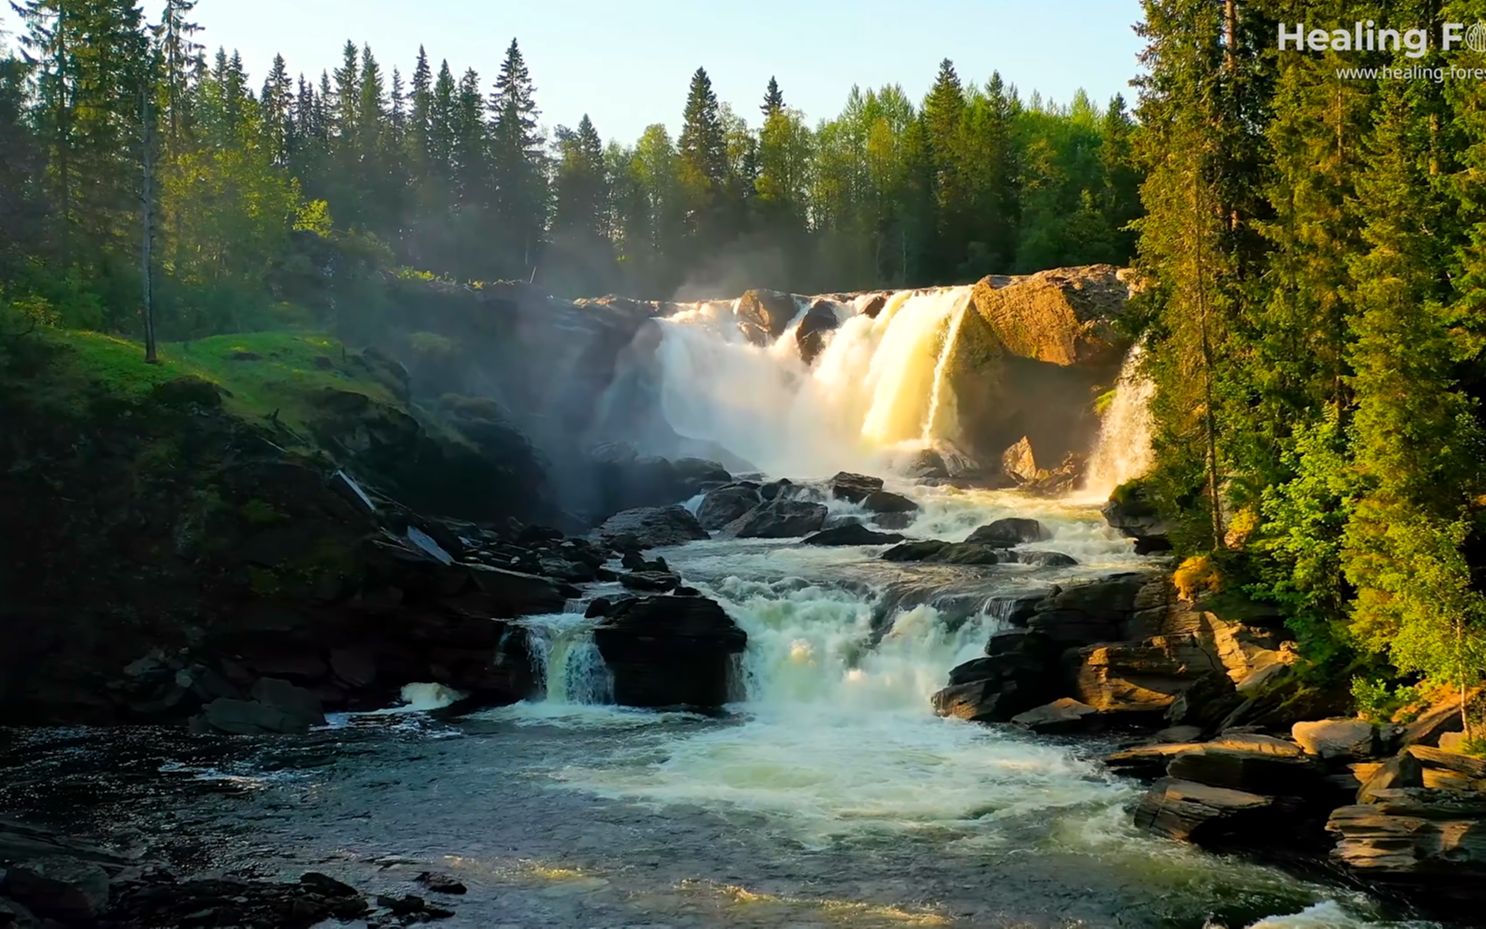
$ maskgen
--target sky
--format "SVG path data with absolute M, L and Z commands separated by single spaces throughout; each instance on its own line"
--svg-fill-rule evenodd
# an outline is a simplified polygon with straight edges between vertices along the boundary
M 649 123 L 662 122 L 678 130 L 690 75 L 699 65 L 707 69 L 719 97 L 755 125 L 767 78 L 777 76 L 788 105 L 803 110 L 809 123 L 838 114 L 851 87 L 899 83 L 914 101 L 923 97 L 943 57 L 953 60 L 963 82 L 982 84 L 996 69 L 1027 96 L 1034 90 L 1063 103 L 1082 87 L 1100 104 L 1118 91 L 1133 99 L 1128 83 L 1136 71 L 1138 0 L 750 0 L 371 0 L 200 0 L 194 15 L 205 31 L 199 38 L 212 51 L 219 45 L 240 50 L 256 89 L 276 52 L 284 54 L 291 72 L 315 76 L 337 64 L 345 39 L 369 44 L 388 77 L 395 65 L 409 78 L 421 42 L 435 67 L 446 58 L 457 76 L 474 66 L 488 91 L 511 37 L 518 39 L 537 89 L 536 97 L 544 126 L 573 125 L 587 112 L 604 138 L 632 142 Z M 18 26 L 6 3 L 0 29 L 13 33 Z M 159 0 L 143 0 L 149 16 L 158 17 Z

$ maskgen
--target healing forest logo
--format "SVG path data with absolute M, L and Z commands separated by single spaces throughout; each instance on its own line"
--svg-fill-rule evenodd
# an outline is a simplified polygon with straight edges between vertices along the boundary
M 1405 57 L 1416 59 L 1424 57 L 1431 46 L 1431 32 L 1422 28 L 1397 29 L 1379 26 L 1372 20 L 1354 22 L 1350 28 L 1310 28 L 1304 23 L 1278 23 L 1278 46 L 1280 50 L 1359 52 L 1383 52 L 1402 53 Z M 1486 23 L 1441 23 L 1437 44 L 1441 51 L 1449 52 L 1461 46 L 1477 52 L 1486 51 Z

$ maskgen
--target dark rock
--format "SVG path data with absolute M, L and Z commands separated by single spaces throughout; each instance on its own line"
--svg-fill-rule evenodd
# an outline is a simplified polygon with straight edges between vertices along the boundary
M 1284 834 L 1285 806 L 1273 797 L 1167 777 L 1158 781 L 1140 800 L 1133 817 L 1138 826 L 1168 837 L 1211 847 L 1264 838 L 1272 838 L 1278 828 Z
M 330 920 L 357 921 L 370 911 L 360 894 L 335 879 L 311 873 L 295 883 L 217 879 L 174 880 L 168 879 L 148 879 L 124 883 L 117 891 L 115 900 L 108 912 L 108 924 L 119 929 L 164 929 L 168 927 L 236 927 L 240 929 L 305 929 Z
M 1050 699 L 1055 680 L 1047 670 L 1054 654 L 1045 638 L 1034 634 L 1002 638 L 994 653 L 962 663 L 950 671 L 947 686 L 933 695 L 932 703 L 939 716 L 951 715 L 977 722 L 1005 721 Z
M 479 564 L 460 565 L 466 569 L 476 588 L 488 598 L 489 615 L 501 618 L 535 615 L 560 611 L 573 591 L 546 578 L 518 571 L 511 571 Z
M 829 300 L 819 299 L 814 302 L 801 320 L 796 330 L 796 341 L 802 360 L 809 365 L 826 345 L 828 334 L 836 329 L 839 324 L 835 306 Z
M 1165 742 L 1135 746 L 1117 751 L 1105 756 L 1103 762 L 1112 772 L 1143 780 L 1154 780 L 1164 775 L 1172 759 L 1182 753 L 1200 747 L 1200 743 L 1193 742 Z
M 781 479 L 762 485 L 759 489 L 760 498 L 764 501 L 771 501 L 781 496 L 791 496 L 795 491 L 795 486 L 789 479 Z
M 280 679 L 264 677 L 258 680 L 252 687 L 251 694 L 253 698 L 264 705 L 278 709 L 291 716 L 305 720 L 309 726 L 324 725 L 325 721 L 320 699 L 313 692 Z
M 597 597 L 590 602 L 585 610 L 585 618 L 597 618 L 606 616 L 612 607 L 612 603 L 608 598 L 602 597 Z
M 1356 802 L 1361 804 L 1370 802 L 1384 791 L 1407 788 L 1424 788 L 1424 774 L 1423 765 L 1406 749 L 1384 763 L 1364 781 L 1357 793 Z
M 877 490 L 866 495 L 861 502 L 862 507 L 870 512 L 882 514 L 911 513 L 919 509 L 918 504 L 905 496 L 882 490 Z
M 932 703 L 937 716 L 952 716 L 972 722 L 988 722 L 1008 719 L 1018 711 L 1007 705 L 1026 702 L 1017 699 L 1015 684 L 994 680 L 977 680 L 966 683 L 948 686 L 936 692 L 932 697 Z
M 1101 511 L 1108 524 L 1126 536 L 1136 539 L 1137 553 L 1146 554 L 1170 550 L 1169 527 L 1151 500 L 1144 484 L 1137 482 L 1131 482 L 1117 487 Z
M 374 683 L 377 677 L 376 657 L 372 651 L 363 647 L 349 646 L 348 647 L 331 649 L 329 656 L 330 669 L 341 682 L 352 688 L 358 689 L 365 688 Z
M 1023 607 L 1015 619 L 1066 646 L 1075 646 L 1114 641 L 1125 638 L 1124 629 L 1138 611 L 1140 595 L 1152 575 L 1142 573 L 1130 573 L 1111 576 L 1095 581 L 1057 588 L 1053 594 L 1040 598 L 1031 607 L 1029 616 Z
M 316 722 L 313 718 L 256 701 L 220 698 L 205 704 L 200 715 L 192 719 L 192 729 L 200 732 L 213 731 L 239 735 L 304 733 Z
M 913 512 L 900 512 L 898 513 L 884 513 L 874 514 L 871 521 L 881 529 L 892 531 L 907 528 L 916 518 Z
M 924 561 L 943 550 L 952 543 L 932 540 L 905 542 L 883 552 L 880 557 L 884 560 L 898 562 Z
M 937 451 L 926 448 L 916 452 L 898 466 L 898 470 L 907 477 L 923 480 L 945 479 L 951 476 L 945 458 Z
M 843 471 L 837 473 L 829 482 L 830 492 L 834 498 L 860 503 L 871 494 L 882 490 L 884 482 L 880 478 Z
M 680 582 L 676 575 L 669 573 L 649 571 L 644 571 L 624 574 L 619 577 L 619 583 L 627 589 L 640 591 L 663 592 L 672 590 L 678 586 Z
M 627 599 L 617 602 L 594 629 L 594 640 L 613 676 L 615 701 L 623 705 L 650 707 L 684 705 L 715 707 L 729 700 L 733 658 L 745 649 L 747 636 L 715 601 L 699 596 L 670 596 Z
M 723 528 L 758 505 L 762 500 L 759 489 L 755 486 L 740 484 L 731 484 L 708 492 L 698 507 L 696 515 L 698 522 L 705 530 L 716 530 Z
M 1084 731 L 1089 727 L 1092 717 L 1098 717 L 1098 711 L 1084 703 L 1070 698 L 1060 699 L 1013 716 L 1011 722 L 1038 734 L 1063 734 Z
M 802 540 L 802 544 L 825 546 L 851 546 L 880 545 L 901 542 L 903 538 L 902 534 L 876 532 L 858 523 L 845 525 L 826 529 L 809 536 Z
M 109 902 L 110 884 L 108 873 L 98 864 L 67 857 L 52 857 L 13 863 L 4 873 L 3 892 L 38 915 L 59 920 L 69 925 L 94 923 Z
M 886 293 L 880 293 L 872 296 L 862 307 L 860 313 L 865 316 L 875 319 L 885 305 L 890 295 Z
M 994 565 L 1007 561 L 1005 550 L 982 544 L 968 543 L 953 543 L 946 546 L 925 560 L 930 562 L 957 565 Z
M 800 310 L 793 295 L 777 291 L 762 289 L 752 289 L 745 292 L 738 300 L 736 311 L 739 327 L 754 344 L 765 345 L 778 338 Z
M 1011 517 L 996 520 L 975 530 L 965 541 L 969 543 L 982 544 L 1005 548 L 1028 542 L 1048 541 L 1052 536 L 1039 521 L 1028 518 Z
M 1237 747 L 1199 746 L 1177 754 L 1170 761 L 1167 772 L 1171 777 L 1215 787 L 1221 787 L 1268 795 L 1299 795 L 1316 793 L 1321 784 L 1319 772 L 1311 760 L 1301 757 L 1289 757 L 1262 751 L 1252 751 Z
M 1435 909 L 1450 909 L 1473 915 L 1479 913 L 1480 888 L 1486 877 L 1486 793 L 1400 788 L 1373 791 L 1369 803 L 1341 807 L 1333 811 L 1325 827 L 1340 837 L 1331 856 L 1359 876 L 1416 892 Z
M 442 872 L 421 872 L 416 879 L 421 884 L 434 892 L 456 895 L 464 895 L 467 891 L 467 886 L 453 876 Z
M 1005 550 L 1003 561 L 1040 567 L 1061 567 L 1074 566 L 1078 564 L 1077 560 L 1066 554 L 1053 551 L 1012 549 Z
M 596 535 L 605 541 L 622 538 L 633 538 L 641 548 L 676 545 L 691 541 L 707 539 L 709 535 L 692 514 L 680 505 L 661 507 L 644 507 L 622 511 L 610 517 L 596 531 Z
M 776 499 L 759 505 L 730 524 L 727 531 L 736 538 L 785 538 L 803 536 L 817 531 L 823 526 L 828 511 L 826 505 L 799 500 Z

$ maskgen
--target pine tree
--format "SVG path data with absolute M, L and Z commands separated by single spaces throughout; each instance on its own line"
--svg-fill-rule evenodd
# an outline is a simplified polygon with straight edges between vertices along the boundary
M 289 153 L 293 144 L 293 91 L 285 60 L 281 54 L 276 54 L 260 95 L 259 101 L 262 112 L 262 124 L 265 143 L 275 163 L 281 165 L 287 164 Z
M 726 236 L 723 226 L 724 198 L 728 188 L 728 159 L 727 142 L 717 99 L 705 69 L 698 67 L 691 79 L 679 143 L 679 178 L 687 207 L 688 221 L 693 236 L 701 242 L 715 245 Z
M 501 255 L 504 271 L 526 277 L 534 270 L 546 220 L 548 201 L 542 138 L 537 129 L 538 112 L 534 97 L 535 89 L 517 42 L 514 38 L 508 47 L 489 102 L 491 117 L 491 168 L 494 199 L 494 219 L 505 246 Z
M 184 136 L 191 130 L 191 115 L 188 108 L 190 99 L 190 74 L 203 53 L 203 47 L 191 38 L 200 31 L 200 26 L 188 20 L 198 0 L 166 0 L 160 22 L 154 29 L 156 41 L 162 53 L 162 88 L 160 108 L 167 130 L 166 149 L 171 155 L 181 152 Z
M 948 278 L 955 273 L 963 259 L 973 221 L 970 193 L 965 170 L 967 164 L 965 131 L 966 105 L 964 90 L 952 62 L 945 58 L 940 64 L 936 79 L 923 104 L 922 113 L 930 172 L 929 181 L 936 207 L 936 228 L 942 273 Z
M 762 114 L 766 120 L 776 113 L 784 109 L 785 103 L 782 93 L 775 77 L 771 76 L 768 83 L 764 100 L 760 108 Z
M 420 45 L 411 83 L 411 97 L 406 129 L 407 148 L 408 156 L 416 174 L 418 169 L 430 162 L 430 130 L 433 102 L 432 73 L 424 47 Z

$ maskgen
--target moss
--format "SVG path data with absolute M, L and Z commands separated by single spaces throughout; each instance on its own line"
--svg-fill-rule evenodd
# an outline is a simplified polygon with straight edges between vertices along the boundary
M 239 509 L 239 513 L 248 524 L 254 526 L 263 526 L 276 524 L 286 521 L 287 517 L 267 501 L 255 498 L 244 503 Z

